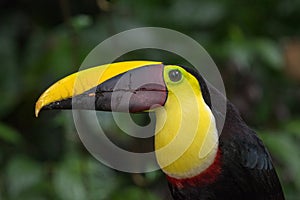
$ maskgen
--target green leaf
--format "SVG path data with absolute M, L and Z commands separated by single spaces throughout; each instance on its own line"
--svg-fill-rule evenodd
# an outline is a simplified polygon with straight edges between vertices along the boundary
M 142 200 L 140 199 L 147 200 L 155 200 L 159 199 L 158 197 L 146 190 L 144 190 L 138 187 L 133 187 L 133 186 L 131 187 L 127 187 L 119 191 L 113 195 L 112 200 L 123 200 L 125 196 L 127 198 L 125 199 L 136 200 Z
M 55 171 L 53 178 L 53 182 L 55 191 L 58 197 L 63 200 L 81 200 L 86 199 L 87 194 L 85 188 L 83 184 L 83 180 L 81 176 L 81 165 L 80 161 L 77 156 L 73 155 L 68 155 L 64 161 Z
M 90 16 L 86 15 L 79 15 L 74 17 L 73 17 L 71 21 L 72 26 L 77 30 L 83 29 L 91 25 L 92 23 L 92 18 Z
M 279 45 L 276 43 L 270 40 L 266 39 L 260 39 L 255 42 L 254 43 L 254 47 L 260 58 L 269 66 L 274 68 L 275 69 L 281 69 L 283 66 L 283 57 L 282 53 L 279 49 Z
M 19 133 L 13 128 L 5 124 L 0 122 L 0 139 L 1 139 L 9 143 L 17 144 L 20 143 L 21 139 L 22 139 Z
M 43 177 L 42 170 L 40 165 L 26 157 L 18 156 L 10 160 L 10 161 L 5 171 L 5 178 L 7 185 L 8 192 L 9 197 L 17 199 L 24 199 L 21 197 L 25 194 L 30 193 L 35 193 L 35 188 L 37 188 L 39 184 L 40 184 Z
M 85 162 L 85 179 L 84 177 L 85 182 L 88 187 L 88 192 L 89 198 L 87 199 L 94 200 L 104 200 L 109 199 L 110 196 L 117 188 L 119 186 L 120 180 L 118 180 L 114 171 L 108 167 L 105 166 L 98 161 L 92 158 L 88 158 Z
M 216 2 L 210 1 L 203 2 L 199 3 L 199 1 L 177 1 L 170 9 L 169 16 L 178 24 L 185 25 L 183 26 L 194 25 L 198 25 L 196 26 L 202 25 L 211 26 L 215 24 L 220 21 L 225 14 L 224 6 L 221 4 Z
M 285 124 L 284 129 L 292 135 L 296 136 L 296 137 L 300 138 L 300 119 L 295 119 L 293 120 L 292 120 L 286 123 L 286 126 Z

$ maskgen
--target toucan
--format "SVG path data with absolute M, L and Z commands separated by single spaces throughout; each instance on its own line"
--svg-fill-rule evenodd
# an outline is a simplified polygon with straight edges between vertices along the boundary
M 90 68 L 70 75 L 53 84 L 41 95 L 36 103 L 35 111 L 36 117 L 41 110 L 62 109 L 78 109 L 135 113 L 144 112 L 154 112 L 156 117 L 156 126 L 154 140 L 154 146 L 157 162 L 166 176 L 170 191 L 174 200 L 240 200 L 244 199 L 259 200 L 284 200 L 282 188 L 272 162 L 271 156 L 263 143 L 252 129 L 248 127 L 233 104 L 226 99 L 226 111 L 222 128 L 218 128 L 218 110 L 211 105 L 211 91 L 205 78 L 193 68 L 174 65 L 167 65 L 161 62 L 151 61 L 124 61 Z

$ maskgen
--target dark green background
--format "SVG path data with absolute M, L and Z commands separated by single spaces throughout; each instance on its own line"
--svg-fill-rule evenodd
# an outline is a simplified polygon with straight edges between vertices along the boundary
M 225 82 L 228 97 L 238 107 L 247 123 L 257 131 L 271 152 L 288 200 L 300 199 L 300 92 L 299 87 L 300 77 L 299 73 L 300 67 L 300 1 L 296 0 L 237 1 L 161 0 L 142 1 L 122 0 L 107 1 L 103 0 L 79 0 L 75 1 L 65 0 L 0 0 L 0 162 L 0 200 L 38 200 L 51 199 L 72 200 L 93 199 L 97 200 L 108 199 L 116 200 L 120 199 L 147 200 L 170 199 L 163 175 L 159 172 L 144 174 L 129 174 L 117 172 L 102 165 L 87 152 L 78 138 L 70 112 L 43 112 L 39 118 L 34 117 L 35 102 L 41 93 L 55 81 L 77 70 L 84 58 L 98 43 L 119 32 L 133 28 L 147 26 L 156 26 L 174 29 L 188 35 L 199 42 L 207 50 L 219 67 Z M 150 50 L 142 50 L 125 55 L 120 60 L 140 59 L 159 60 L 174 64 L 185 64 L 183 60 L 165 52 Z M 101 114 L 107 128 L 117 133 L 122 143 L 130 146 L 131 142 L 110 123 L 110 114 Z M 145 116 L 134 116 L 141 124 L 146 120 Z

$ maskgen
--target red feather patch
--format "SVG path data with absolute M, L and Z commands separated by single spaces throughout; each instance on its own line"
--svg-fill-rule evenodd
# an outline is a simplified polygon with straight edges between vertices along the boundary
M 178 188 L 182 188 L 186 186 L 201 186 L 208 185 L 216 181 L 217 177 L 220 175 L 221 171 L 221 160 L 220 162 L 221 152 L 219 148 L 218 151 L 214 161 L 208 168 L 198 175 L 194 176 L 194 177 L 179 179 L 171 177 L 167 175 L 167 180 L 172 184 Z

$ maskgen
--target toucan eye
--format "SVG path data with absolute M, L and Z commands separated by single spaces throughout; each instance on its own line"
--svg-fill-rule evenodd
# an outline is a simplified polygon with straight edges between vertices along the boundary
M 182 78 L 182 74 L 179 70 L 175 69 L 177 70 L 173 70 L 169 71 L 168 75 L 169 75 L 170 80 L 173 82 L 177 82 L 181 80 Z

